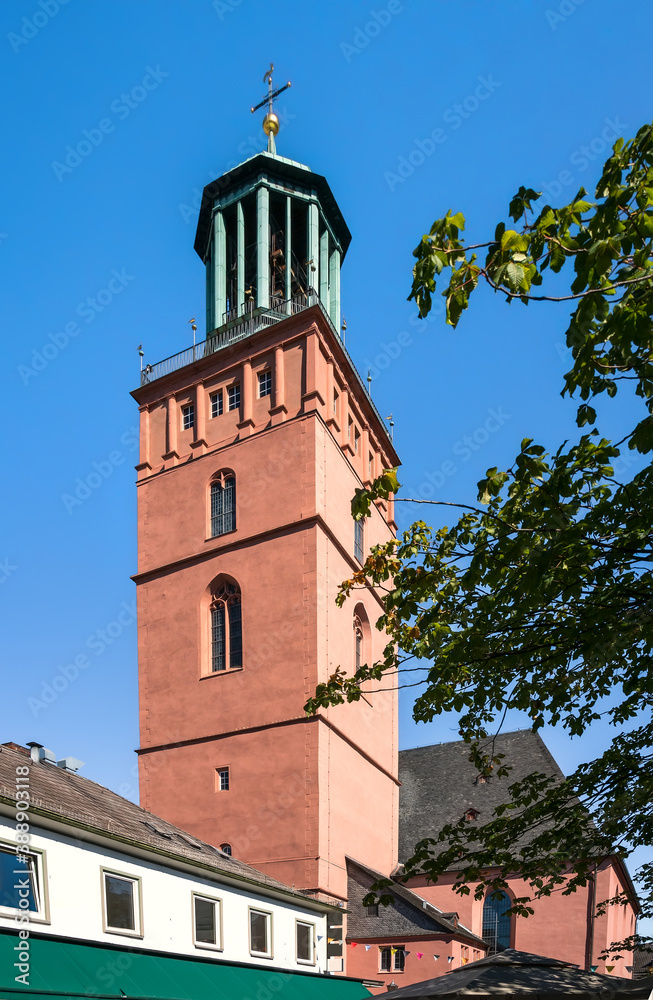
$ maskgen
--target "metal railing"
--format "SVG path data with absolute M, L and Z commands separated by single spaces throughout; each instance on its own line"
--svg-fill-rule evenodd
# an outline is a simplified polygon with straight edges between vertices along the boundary
M 278 299 L 271 309 L 252 309 L 248 314 L 227 324 L 208 336 L 206 340 L 190 347 L 153 365 L 146 365 L 141 372 L 141 386 L 154 381 L 249 337 L 263 328 L 274 325 L 292 315 L 296 315 L 315 305 L 319 307 L 324 317 L 338 338 L 359 383 L 390 440 L 391 435 L 356 367 L 317 292 L 310 288 L 307 293 L 285 300 Z

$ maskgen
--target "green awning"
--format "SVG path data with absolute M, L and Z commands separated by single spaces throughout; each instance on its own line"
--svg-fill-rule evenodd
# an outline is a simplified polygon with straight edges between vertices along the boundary
M 210 961 L 164 956 L 51 939 L 29 937 L 30 962 L 29 987 L 13 980 L 20 970 L 13 968 L 19 954 L 13 949 L 19 942 L 17 934 L 1 933 L 0 938 L 0 997 L 13 999 L 20 994 L 35 1000 L 52 1000 L 52 995 L 130 998 L 155 998 L 159 1000 L 301 1000 L 367 1000 L 371 995 L 359 982 L 334 976 L 311 975 L 260 968 L 238 966 L 219 960 Z

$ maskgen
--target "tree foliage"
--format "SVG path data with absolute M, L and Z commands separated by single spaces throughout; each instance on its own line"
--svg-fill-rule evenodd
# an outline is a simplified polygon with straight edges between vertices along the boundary
M 471 757 L 480 771 L 509 782 L 509 799 L 486 824 L 454 823 L 417 845 L 405 868 L 404 881 L 420 872 L 435 881 L 444 871 L 457 870 L 456 890 L 466 894 L 473 882 L 477 897 L 505 887 L 508 874 L 522 875 L 531 891 L 513 903 L 513 912 L 532 913 L 532 899 L 558 891 L 571 893 L 591 879 L 601 858 L 653 843 L 653 578 L 651 562 L 653 533 L 653 463 L 622 482 L 614 470 L 624 448 L 648 456 L 653 446 L 653 127 L 647 124 L 630 141 L 617 140 L 591 201 L 582 187 L 567 206 L 535 208 L 541 194 L 522 186 L 508 207 L 515 229 L 501 221 L 487 243 L 464 243 L 465 218 L 458 212 L 437 220 L 416 248 L 412 292 L 422 317 L 428 314 L 438 284 L 445 281 L 446 321 L 455 328 L 482 284 L 512 301 L 570 303 L 573 309 L 565 337 L 573 360 L 561 393 L 578 396 L 577 425 L 583 429 L 575 443 L 564 442 L 554 453 L 526 438 L 510 469 L 490 468 L 478 486 L 478 505 L 448 504 L 461 510 L 455 524 L 435 530 L 418 520 L 399 538 L 373 548 L 360 572 L 341 585 L 340 604 L 358 587 L 374 586 L 384 594 L 384 611 L 377 625 L 390 636 L 383 660 L 362 667 L 350 676 L 339 668 L 307 704 L 307 711 L 360 698 L 364 681 L 400 677 L 408 661 L 427 662 L 425 686 L 414 705 L 414 719 L 426 722 L 445 712 L 458 712 L 460 736 L 471 743 Z M 600 719 L 608 720 L 615 732 L 603 755 L 581 766 L 562 783 L 537 773 L 514 783 L 490 735 L 510 708 L 527 713 L 534 730 L 551 723 L 578 737 Z M 633 390 L 640 417 L 623 440 L 614 443 L 599 434 L 592 402 L 603 393 L 612 398 L 625 388 Z M 368 517 L 372 502 L 399 490 L 396 470 L 388 470 L 368 489 L 358 489 L 351 506 L 354 518 Z M 653 915 L 653 862 L 637 872 L 644 915 Z M 566 294 L 544 294 L 545 280 L 557 291 L 569 271 Z

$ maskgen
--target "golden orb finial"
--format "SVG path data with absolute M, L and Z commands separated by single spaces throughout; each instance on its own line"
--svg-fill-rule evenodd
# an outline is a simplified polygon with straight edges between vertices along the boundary
M 265 134 L 269 136 L 270 134 L 277 135 L 279 131 L 280 125 L 278 117 L 273 113 L 267 113 L 263 121 L 263 130 Z

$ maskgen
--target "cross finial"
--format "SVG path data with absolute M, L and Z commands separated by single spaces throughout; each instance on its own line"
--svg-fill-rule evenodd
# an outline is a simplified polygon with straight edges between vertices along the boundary
M 268 110 L 263 122 L 263 129 L 268 138 L 268 152 L 276 154 L 275 137 L 279 130 L 279 119 L 274 113 L 273 109 L 274 101 L 279 95 L 291 86 L 291 82 L 287 82 L 283 87 L 273 90 L 273 79 L 274 65 L 272 62 L 269 69 L 264 75 L 263 80 L 268 86 L 268 94 L 255 106 L 249 110 L 253 113 L 262 107 L 267 104 Z

